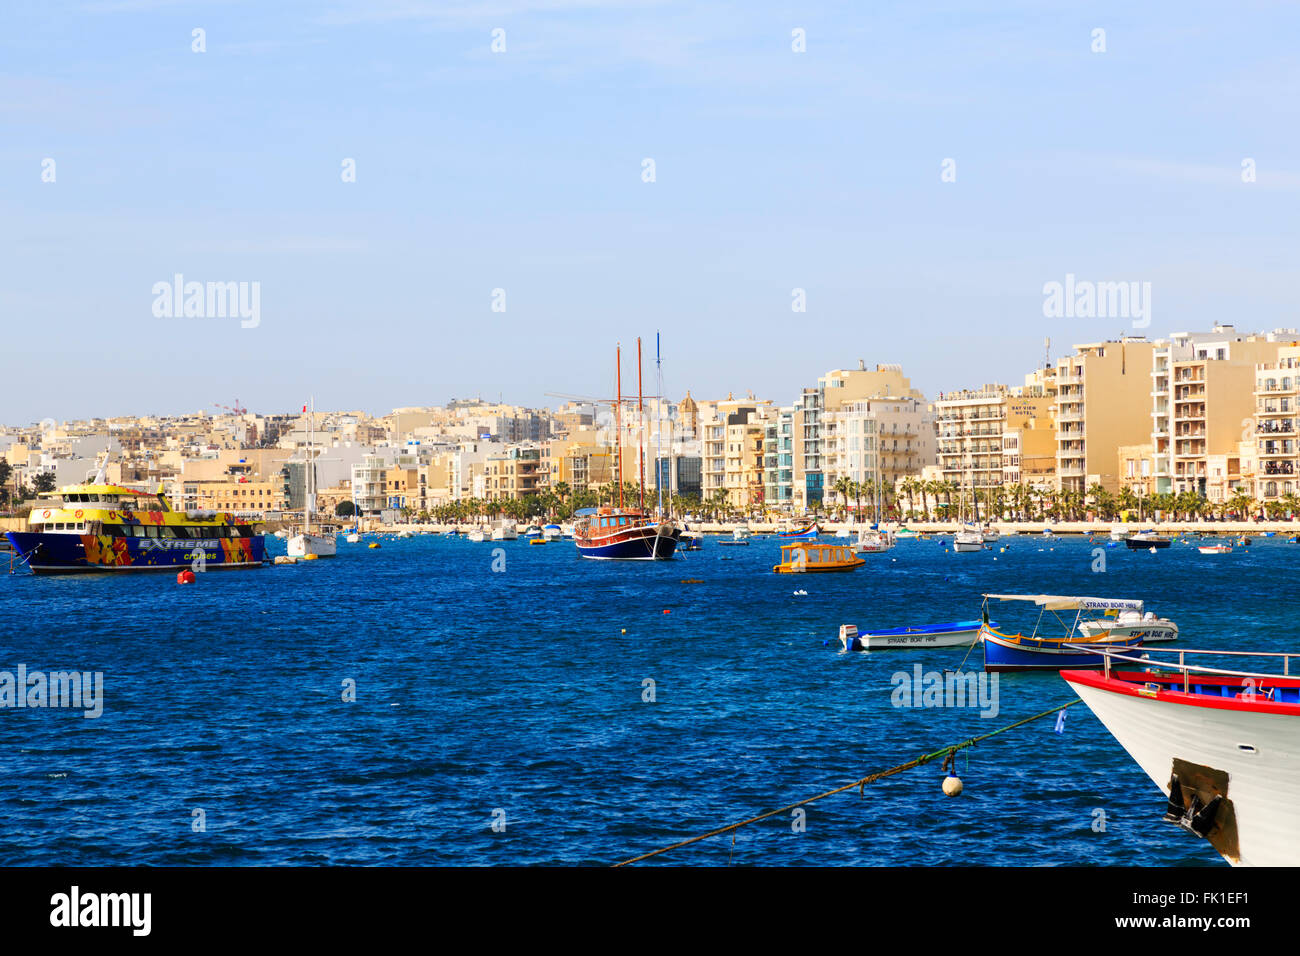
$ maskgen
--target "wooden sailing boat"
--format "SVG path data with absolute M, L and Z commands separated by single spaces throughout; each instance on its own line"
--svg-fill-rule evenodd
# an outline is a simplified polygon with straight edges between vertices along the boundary
M 599 508 L 596 513 L 581 518 L 575 526 L 574 541 L 580 555 L 588 558 L 610 560 L 666 560 L 672 558 L 681 537 L 681 530 L 671 521 L 651 516 L 645 511 L 644 424 L 644 407 L 641 377 L 641 341 L 638 337 L 638 412 L 642 421 L 638 441 L 639 481 L 638 506 L 634 509 L 625 507 L 622 444 L 621 346 L 616 349 L 616 380 L 617 396 L 614 404 L 615 418 L 616 477 L 618 488 L 618 507 Z

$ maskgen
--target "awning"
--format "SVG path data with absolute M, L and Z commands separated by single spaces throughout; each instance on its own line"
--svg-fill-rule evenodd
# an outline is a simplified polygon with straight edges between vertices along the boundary
M 1132 610 L 1142 612 L 1145 603 L 1140 600 L 1076 596 L 983 594 L 986 599 L 1002 601 L 1016 601 L 1031 602 L 1048 610 Z

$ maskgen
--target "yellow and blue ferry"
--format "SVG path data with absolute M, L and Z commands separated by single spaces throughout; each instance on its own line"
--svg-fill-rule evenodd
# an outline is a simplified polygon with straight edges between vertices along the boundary
M 28 530 L 4 535 L 18 556 L 35 574 L 53 574 L 174 569 L 197 564 L 204 569 L 261 567 L 265 553 L 265 543 L 257 522 L 239 519 L 229 513 L 209 511 L 176 511 L 161 488 L 152 493 L 96 480 L 41 494 L 29 516 Z

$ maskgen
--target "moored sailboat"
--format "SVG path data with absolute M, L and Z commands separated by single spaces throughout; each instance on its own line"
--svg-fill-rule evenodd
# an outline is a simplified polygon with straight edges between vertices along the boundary
M 671 520 L 649 514 L 645 507 L 644 456 L 638 448 L 641 461 L 639 481 L 639 508 L 624 507 L 624 487 L 622 463 L 621 416 L 621 347 L 616 350 L 616 368 L 617 394 L 614 404 L 617 493 L 618 507 L 602 507 L 578 520 L 574 528 L 574 539 L 579 555 L 585 558 L 608 560 L 667 560 L 672 558 L 683 533 Z M 638 409 L 642 419 L 641 437 L 644 437 L 644 407 L 640 379 L 640 339 L 638 339 Z

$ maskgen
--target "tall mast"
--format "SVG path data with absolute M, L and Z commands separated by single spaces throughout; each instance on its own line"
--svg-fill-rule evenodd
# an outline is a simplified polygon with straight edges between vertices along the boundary
M 618 488 L 618 499 L 620 511 L 623 507 L 623 483 L 621 441 L 621 343 L 616 348 L 616 401 L 615 405 L 616 457 L 616 464 Z
M 638 446 L 639 472 L 639 510 L 644 513 L 645 508 L 644 493 L 644 466 L 645 462 L 644 445 L 644 435 L 645 421 L 643 399 L 642 376 L 642 356 L 641 339 L 638 335 L 637 342 L 638 372 L 638 403 L 639 423 Z
M 314 395 L 309 399 L 309 442 L 307 460 L 307 473 L 305 477 L 306 499 L 304 503 L 304 534 L 310 533 L 310 518 L 312 509 L 314 505 Z
M 660 345 L 660 333 L 656 331 L 656 371 L 657 397 L 656 416 L 657 420 L 656 439 L 656 485 L 658 501 L 658 518 L 662 519 L 664 514 L 663 503 L 663 486 L 662 439 L 663 399 L 663 390 Z

